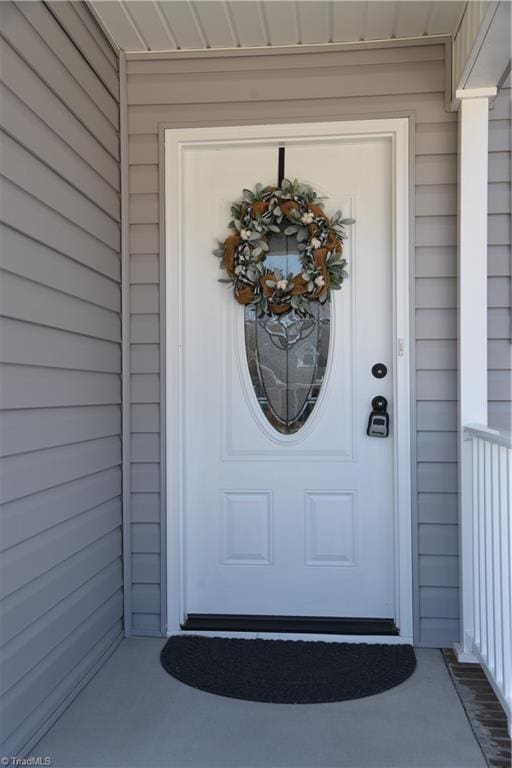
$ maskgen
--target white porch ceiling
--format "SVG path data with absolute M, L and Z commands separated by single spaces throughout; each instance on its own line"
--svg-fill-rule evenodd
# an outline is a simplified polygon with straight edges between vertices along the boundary
M 90 4 L 106 30 L 121 50 L 130 52 L 190 49 L 204 50 L 249 47 L 318 44 L 380 40 L 442 34 L 454 34 L 467 3 L 442 0 L 427 2 L 421 0 L 377 1 L 317 0 L 185 0 L 110 0 L 104 1 L 92 0 Z

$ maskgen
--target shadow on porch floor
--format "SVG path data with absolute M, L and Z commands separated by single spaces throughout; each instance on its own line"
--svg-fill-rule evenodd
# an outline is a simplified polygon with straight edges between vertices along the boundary
M 190 688 L 171 677 L 160 667 L 159 654 L 164 644 L 163 639 L 130 639 L 124 641 L 96 676 L 32 751 L 32 756 L 49 756 L 58 768 L 97 768 L 166 766 L 170 768 L 296 768 L 339 767 L 364 768 L 484 768 L 485 761 L 474 737 L 439 651 L 417 649 L 418 666 L 413 676 L 396 688 L 369 698 L 331 704 L 301 705 L 262 704 L 219 697 Z

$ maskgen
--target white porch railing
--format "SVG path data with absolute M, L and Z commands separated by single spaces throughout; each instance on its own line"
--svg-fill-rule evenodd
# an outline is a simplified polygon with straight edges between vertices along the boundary
M 462 583 L 462 589 L 472 594 L 472 621 L 465 622 L 465 647 L 481 664 L 507 715 L 510 734 L 512 714 L 512 529 L 511 510 L 512 488 L 512 438 L 509 434 L 495 431 L 480 425 L 471 425 L 464 428 L 466 447 L 460 460 L 470 463 L 468 475 L 472 477 L 471 509 L 462 511 L 463 543 L 462 557 L 466 565 L 464 573 L 472 572 L 472 584 Z M 467 568 L 469 560 L 472 568 Z

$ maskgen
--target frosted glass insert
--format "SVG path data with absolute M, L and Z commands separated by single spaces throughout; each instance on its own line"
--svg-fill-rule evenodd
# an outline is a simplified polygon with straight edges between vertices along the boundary
M 255 309 L 249 306 L 245 308 L 245 344 L 250 376 L 259 405 L 271 425 L 282 434 L 294 434 L 303 426 L 311 414 L 319 397 L 328 361 L 330 326 L 330 303 L 321 304 L 313 300 L 311 307 L 313 317 L 302 317 L 292 310 L 286 314 L 258 317 Z M 278 268 L 285 274 L 299 274 L 301 269 L 298 253 L 288 253 L 288 242 L 294 243 L 293 238 L 275 238 L 271 242 L 271 253 L 264 264 L 272 269 Z

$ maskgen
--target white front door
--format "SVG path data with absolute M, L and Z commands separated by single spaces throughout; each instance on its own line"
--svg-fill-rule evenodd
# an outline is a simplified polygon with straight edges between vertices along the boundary
M 180 456 L 181 571 L 183 579 L 181 619 L 196 614 L 288 617 L 397 618 L 397 539 L 395 442 L 394 275 L 394 149 L 389 135 L 343 136 L 259 142 L 190 143 L 181 153 L 178 210 L 173 213 L 178 239 L 180 272 L 168 275 L 167 283 L 180 308 L 178 372 L 171 379 L 180 390 L 181 436 L 174 441 Z M 312 185 L 325 200 L 328 215 L 339 209 L 356 220 L 344 245 L 348 275 L 341 291 L 333 292 L 329 310 L 312 327 L 262 323 L 234 301 L 231 288 L 219 282 L 218 260 L 211 254 L 217 239 L 226 237 L 231 203 L 240 198 L 242 188 L 277 182 L 278 147 L 284 144 L 286 177 Z M 383 395 L 389 402 L 390 434 L 386 439 L 366 435 L 372 397 Z M 387 376 L 377 379 L 371 372 L 376 362 L 387 366 Z M 293 271 L 293 255 L 287 261 Z

